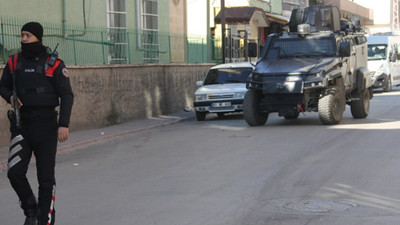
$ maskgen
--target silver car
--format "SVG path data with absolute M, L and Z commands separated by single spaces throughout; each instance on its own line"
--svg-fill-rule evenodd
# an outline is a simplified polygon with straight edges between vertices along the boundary
M 226 113 L 243 111 L 243 100 L 247 91 L 246 86 L 246 81 L 248 77 L 253 71 L 254 67 L 250 62 L 242 62 L 240 63 L 234 63 L 222 64 L 212 67 L 208 72 L 204 80 L 205 81 L 197 81 L 195 85 L 200 86 L 195 93 L 195 97 L 194 106 L 197 120 L 202 121 L 206 119 L 206 113 L 216 113 L 220 118 Z

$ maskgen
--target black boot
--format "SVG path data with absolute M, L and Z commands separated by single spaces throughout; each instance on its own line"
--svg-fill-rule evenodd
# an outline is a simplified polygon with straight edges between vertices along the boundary
M 29 213 L 26 215 L 26 219 L 25 220 L 24 225 L 37 225 L 37 217 L 36 212 L 34 213 Z
M 33 195 L 26 200 L 22 202 L 21 203 L 21 207 L 23 208 L 26 218 L 24 224 L 25 225 L 37 225 L 37 220 L 38 214 L 37 203 L 36 199 L 34 195 Z

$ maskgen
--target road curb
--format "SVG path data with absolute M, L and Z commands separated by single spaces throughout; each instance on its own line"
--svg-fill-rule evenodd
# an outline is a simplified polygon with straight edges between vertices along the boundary
M 174 119 L 170 121 L 167 121 L 149 126 L 135 129 L 128 131 L 120 132 L 112 134 L 106 135 L 88 140 L 79 142 L 72 144 L 67 144 L 58 148 L 56 153 L 61 153 L 73 151 L 84 148 L 94 145 L 108 142 L 114 140 L 124 138 L 137 133 L 147 131 L 155 128 L 177 123 L 183 120 L 184 119 L 178 118 L 180 119 Z

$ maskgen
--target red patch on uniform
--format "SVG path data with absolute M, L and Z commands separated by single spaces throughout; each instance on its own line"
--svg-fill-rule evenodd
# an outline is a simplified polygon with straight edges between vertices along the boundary
M 68 71 L 67 68 L 63 68 L 62 70 L 62 74 L 66 77 L 69 78 L 69 76 L 70 76 Z

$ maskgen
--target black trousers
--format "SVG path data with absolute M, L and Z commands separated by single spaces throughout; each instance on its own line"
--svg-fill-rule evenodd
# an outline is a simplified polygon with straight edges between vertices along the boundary
M 54 224 L 55 218 L 54 202 L 55 198 L 55 163 L 57 144 L 57 134 L 58 130 L 57 119 L 57 114 L 54 110 L 41 112 L 31 112 L 21 113 L 22 117 L 22 125 L 21 129 L 17 129 L 11 118 L 11 138 L 8 165 L 8 177 L 13 188 L 17 194 L 20 200 L 21 206 L 24 211 L 25 215 L 34 214 L 38 214 L 38 220 L 40 225 L 45 224 Z M 37 177 L 39 186 L 38 190 L 38 201 L 37 201 L 26 175 L 33 152 L 35 156 L 36 160 Z

